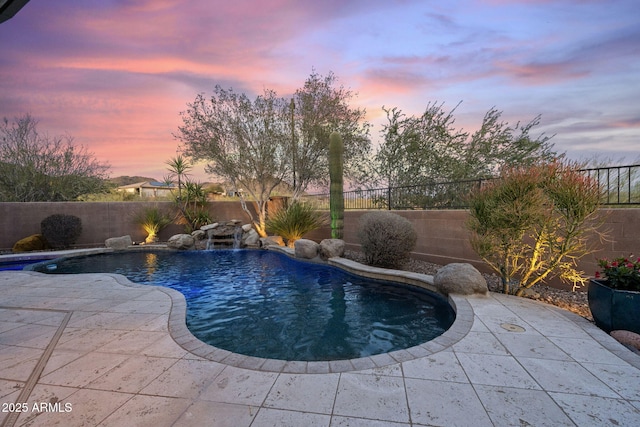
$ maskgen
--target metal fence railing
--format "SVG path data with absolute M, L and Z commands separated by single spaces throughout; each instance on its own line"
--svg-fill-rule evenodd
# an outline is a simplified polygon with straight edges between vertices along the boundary
M 463 209 L 468 208 L 467 199 L 470 194 L 481 189 L 484 183 L 489 182 L 493 178 L 446 182 L 437 182 L 421 185 L 357 190 L 344 192 L 344 206 L 346 210 L 369 209 L 408 210 L 425 209 Z M 580 170 L 592 179 L 596 179 L 602 190 L 603 196 L 602 205 L 640 205 L 640 165 L 631 165 L 586 169 Z M 305 202 L 312 203 L 318 210 L 329 209 L 329 194 L 306 195 L 302 198 Z
M 589 177 L 596 180 L 599 184 L 603 194 L 602 203 L 605 205 L 636 205 L 640 204 L 640 165 L 631 165 L 629 166 L 618 166 L 587 169 L 581 170 Z

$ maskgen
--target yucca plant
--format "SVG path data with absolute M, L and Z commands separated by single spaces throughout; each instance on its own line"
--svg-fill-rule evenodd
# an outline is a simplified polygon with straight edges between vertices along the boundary
M 300 202 L 292 202 L 291 204 L 276 211 L 267 221 L 267 229 L 287 240 L 287 247 L 293 247 L 296 240 L 302 238 L 305 234 L 318 228 L 325 224 L 326 220 L 312 205 Z
M 162 212 L 156 207 L 147 207 L 138 212 L 134 218 L 134 222 L 142 227 L 147 234 L 145 241 L 145 243 L 155 243 L 158 239 L 157 234 L 165 227 L 171 223 L 172 219 L 166 214 Z

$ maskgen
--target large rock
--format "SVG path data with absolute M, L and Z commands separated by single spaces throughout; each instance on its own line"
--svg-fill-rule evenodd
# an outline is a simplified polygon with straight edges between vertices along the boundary
M 13 252 L 23 252 L 38 251 L 43 250 L 50 249 L 50 246 L 44 237 L 40 234 L 35 234 L 17 241 L 14 245 L 12 249 Z
M 105 240 L 105 245 L 107 248 L 111 248 L 115 250 L 122 250 L 126 249 L 133 244 L 132 240 L 129 234 L 124 236 L 109 238 Z
M 200 229 L 201 230 L 205 232 L 208 232 L 209 230 L 217 228 L 219 225 L 220 224 L 216 222 L 216 223 L 209 224 L 201 226 Z
M 622 344 L 640 351 L 640 335 L 630 331 L 622 330 L 615 330 L 610 332 L 610 335 Z
M 464 263 L 453 263 L 445 266 L 438 270 L 434 278 L 434 286 L 441 292 L 446 295 L 451 294 L 461 294 L 465 295 L 478 294 L 488 294 L 488 289 L 486 281 L 480 272 L 470 264 Z
M 191 235 L 187 234 L 178 234 L 169 238 L 167 245 L 168 247 L 173 249 L 184 250 L 193 249 L 195 246 L 195 239 Z
M 259 239 L 260 245 L 260 246 L 264 248 L 268 248 L 270 246 L 285 246 L 283 238 L 280 236 L 266 236 L 268 237 L 261 238 Z
M 319 253 L 322 259 L 327 259 L 335 257 L 343 257 L 345 250 L 345 242 L 340 239 L 325 239 L 320 242 L 319 247 Z
M 258 245 L 260 238 L 259 234 L 253 229 L 251 229 L 247 232 L 243 233 L 242 241 L 242 245 L 245 246 L 254 246 Z
M 204 240 L 207 236 L 206 232 L 203 230 L 196 230 L 192 232 L 191 235 L 196 241 L 200 240 Z
M 242 228 L 243 232 L 247 233 L 253 229 L 253 228 L 252 224 L 245 224 L 241 226 L 243 227 Z
M 299 239 L 294 242 L 294 251 L 296 258 L 311 259 L 315 258 L 318 254 L 319 248 L 319 244 L 311 240 L 307 239 Z

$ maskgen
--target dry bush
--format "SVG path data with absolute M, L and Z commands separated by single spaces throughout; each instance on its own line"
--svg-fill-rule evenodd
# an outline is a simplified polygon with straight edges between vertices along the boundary
M 409 254 L 416 247 L 417 235 L 410 221 L 396 214 L 386 211 L 379 211 L 366 214 L 361 217 L 358 233 L 367 264 L 377 266 L 394 268 L 399 267 L 409 259 Z

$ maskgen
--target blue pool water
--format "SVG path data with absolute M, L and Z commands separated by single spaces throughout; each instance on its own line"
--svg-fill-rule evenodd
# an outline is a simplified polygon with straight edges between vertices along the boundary
M 30 265 L 44 261 L 46 259 L 28 259 L 24 260 L 13 260 L 9 261 L 9 260 L 3 261 L 5 260 L 0 260 L 0 271 L 17 271 L 22 270 L 26 267 Z
M 54 261 L 37 265 L 34 269 L 46 273 L 73 273 L 106 272 L 123 274 L 133 282 L 170 287 L 182 293 L 187 301 L 187 326 L 196 337 L 216 347 L 251 356 L 276 359 L 309 361 L 332 360 L 362 357 L 406 348 L 426 342 L 440 335 L 450 327 L 456 315 L 444 297 L 416 288 L 354 276 L 334 267 L 300 261 L 272 251 L 248 250 L 217 250 L 180 252 L 160 251 L 151 252 L 141 251 L 95 255 Z

